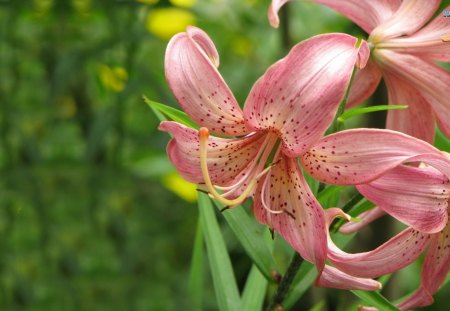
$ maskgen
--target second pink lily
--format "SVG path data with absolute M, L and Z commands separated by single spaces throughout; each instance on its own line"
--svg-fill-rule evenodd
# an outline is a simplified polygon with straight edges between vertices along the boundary
M 439 6 L 441 0 L 311 0 L 329 7 L 341 13 L 353 21 L 369 34 L 368 42 L 371 47 L 372 56 L 366 67 L 357 73 L 349 98 L 349 106 L 358 104 L 369 97 L 378 85 L 383 76 L 389 92 L 389 103 L 410 105 L 407 110 L 389 110 L 387 120 L 387 128 L 400 131 L 430 142 L 434 141 L 435 119 L 446 136 L 450 137 L 450 103 L 449 99 L 450 85 L 450 73 L 432 62 L 437 61 L 450 61 L 450 18 L 446 17 L 441 13 L 425 26 Z M 279 22 L 277 14 L 279 9 L 290 0 L 273 0 L 269 10 L 269 22 L 276 27 Z

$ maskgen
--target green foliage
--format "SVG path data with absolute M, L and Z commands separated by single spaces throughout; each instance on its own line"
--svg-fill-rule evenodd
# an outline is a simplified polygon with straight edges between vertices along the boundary
M 278 287 L 272 278 L 286 270 L 292 250 L 275 234 L 275 241 L 266 241 L 267 228 L 257 223 L 251 213 L 240 207 L 216 215 L 208 197 L 200 194 L 200 218 L 194 204 L 184 201 L 161 183 L 162 179 L 174 171 L 165 153 L 168 135 L 157 131 L 158 123 L 166 118 L 197 128 L 177 106 L 164 77 L 164 56 L 167 40 L 148 30 L 147 24 L 152 12 L 174 6 L 173 1 L 162 0 L 155 4 L 147 4 L 136 1 L 45 0 L 21 1 L 0 1 L 1 44 L 0 55 L 0 221 L 0 310 L 180 310 L 180 306 L 188 310 L 261 310 L 268 302 Z M 193 8 L 182 8 L 195 16 L 195 23 L 209 32 L 221 56 L 220 70 L 239 102 L 243 104 L 252 85 L 272 63 L 284 56 L 289 48 L 301 40 L 323 32 L 346 32 L 363 37 L 363 32 L 342 16 L 314 3 L 303 1 L 291 2 L 291 40 L 283 42 L 280 31 L 269 27 L 266 16 L 268 1 L 237 0 L 223 1 L 198 0 Z M 381 296 L 359 293 L 360 299 L 336 290 L 319 291 L 313 287 L 317 272 L 311 264 L 304 261 L 284 302 L 286 309 L 303 310 L 326 308 L 344 310 L 358 304 L 386 303 Z M 343 206 L 348 199 L 342 188 L 331 186 L 318 193 L 319 201 L 327 207 Z M 373 114 L 346 119 L 346 126 L 364 126 L 368 120 L 382 124 Z M 396 293 L 382 292 L 388 298 L 410 293 L 412 287 L 393 278 Z M 436 296 L 436 303 L 425 310 L 438 310 L 444 303 L 450 288 L 447 284 Z M 372 207 L 366 200 L 349 209 L 350 215 L 355 216 Z M 437 131 L 436 146 L 450 152 L 447 138 Z M 420 265 L 411 269 L 411 283 L 419 284 Z M 166 105 L 145 99 L 152 110 L 142 103 L 141 93 Z M 366 245 L 351 236 L 351 247 Z M 321 184 L 309 178 L 313 189 L 317 192 Z M 379 89 L 376 104 L 383 97 Z M 342 236 L 337 234 L 332 238 L 338 241 Z

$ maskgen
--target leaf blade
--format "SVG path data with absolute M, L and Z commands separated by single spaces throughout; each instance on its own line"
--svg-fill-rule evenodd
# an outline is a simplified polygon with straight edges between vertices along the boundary
M 254 264 L 258 267 L 267 280 L 273 281 L 271 273 L 280 271 L 270 251 L 269 247 L 266 243 L 261 231 L 265 226 L 260 225 L 246 213 L 242 207 L 236 207 L 231 210 L 223 212 L 224 217 L 233 232 L 243 247 L 247 254 L 252 260 Z M 215 201 L 217 208 L 221 209 L 224 207 Z
M 343 122 L 352 117 L 355 116 L 368 113 L 381 111 L 390 110 L 406 109 L 409 107 L 406 105 L 375 105 L 377 106 L 366 107 L 358 108 L 360 107 L 350 109 L 346 111 L 341 115 L 339 116 L 338 121 L 342 123 Z
M 172 120 L 182 124 L 189 127 L 197 129 L 199 128 L 197 124 L 191 120 L 187 114 L 180 110 L 174 108 L 148 99 L 147 97 L 143 96 L 144 101 L 155 113 L 160 121 L 164 121 L 161 115 L 162 114 L 168 117 Z
M 251 269 L 244 288 L 242 296 L 242 306 L 244 311 L 251 311 L 262 310 L 263 305 L 268 283 L 268 282 L 264 275 L 260 272 L 259 268 L 254 264 Z
M 351 292 L 366 303 L 381 310 L 386 311 L 401 311 L 397 307 L 392 304 L 383 296 L 378 292 L 376 291 L 370 291 L 352 290 Z
M 221 233 L 219 225 L 213 209 L 212 204 L 208 196 L 199 192 L 198 204 L 201 222 L 204 232 L 204 236 L 214 287 L 218 304 L 219 310 L 224 311 L 232 311 L 241 309 L 241 299 L 227 249 Z

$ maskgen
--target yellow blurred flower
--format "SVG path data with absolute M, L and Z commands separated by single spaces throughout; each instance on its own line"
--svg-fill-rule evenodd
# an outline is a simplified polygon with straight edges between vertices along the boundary
M 233 50 L 237 55 L 244 56 L 248 56 L 252 51 L 252 46 L 251 41 L 247 38 L 243 36 L 239 36 L 234 39 L 232 44 L 231 45 L 231 46 Z
M 41 14 L 44 14 L 51 10 L 54 4 L 54 1 L 52 0 L 33 0 L 33 6 L 36 11 Z
M 138 2 L 144 4 L 155 4 L 160 1 L 158 0 L 135 0 Z
M 74 117 L 77 111 L 77 108 L 76 103 L 73 97 L 69 96 L 64 96 L 58 99 L 58 107 L 57 112 L 58 116 L 59 116 L 63 118 L 69 118 Z
M 188 25 L 195 25 L 196 23 L 195 16 L 190 12 L 186 10 L 178 8 L 172 7 L 166 8 L 160 8 L 152 10 L 149 14 L 146 21 L 146 27 L 148 31 L 152 33 L 156 36 L 162 39 L 167 40 L 171 38 L 175 34 L 184 31 Z
M 87 13 L 91 10 L 91 0 L 72 0 L 71 2 L 74 9 L 80 14 Z
M 183 179 L 178 173 L 179 172 L 174 171 L 163 176 L 162 180 L 162 184 L 168 189 L 183 199 L 188 202 L 192 202 L 192 203 L 197 201 L 197 194 L 196 185 L 188 182 Z
M 128 74 L 126 70 L 122 67 L 117 67 L 111 68 L 105 65 L 100 65 L 98 69 L 101 82 L 105 88 L 109 89 L 115 92 L 121 92 L 124 88 L 126 84 L 128 78 Z
M 189 8 L 195 5 L 197 1 L 198 0 L 169 0 L 171 4 L 172 4 L 176 6 L 182 7 Z

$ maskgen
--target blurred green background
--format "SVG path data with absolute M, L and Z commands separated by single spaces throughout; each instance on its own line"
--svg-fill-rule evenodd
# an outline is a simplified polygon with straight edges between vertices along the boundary
M 270 29 L 266 18 L 267 0 L 0 0 L 0 310 L 190 310 L 187 297 L 190 258 L 198 215 L 195 202 L 195 187 L 184 183 L 166 158 L 165 148 L 169 135 L 157 131 L 158 121 L 142 99 L 142 94 L 158 102 L 177 106 L 164 79 L 164 52 L 169 38 L 191 23 L 202 28 L 213 38 L 221 57 L 221 72 L 242 104 L 254 81 L 293 44 L 316 34 L 341 31 L 364 37 L 363 32 L 341 16 L 319 5 L 298 2 L 290 6 L 288 15 L 289 31 Z M 297 310 L 306 310 L 319 301 L 325 299 L 323 310 L 355 309 L 354 297 L 341 291 L 316 289 L 308 292 Z M 240 287 L 244 281 L 251 264 L 227 226 L 222 225 Z M 396 298 L 413 290 L 418 284 L 420 265 L 415 264 L 385 294 Z M 204 301 L 205 309 L 215 310 L 216 306 L 210 278 L 206 272 Z M 449 285 L 436 296 L 438 302 L 426 310 L 448 310 L 444 300 L 450 291 Z M 375 96 L 378 104 L 385 103 L 385 94 L 382 86 Z M 383 127 L 381 114 L 368 123 Z M 363 233 L 368 240 L 375 235 L 374 230 Z

